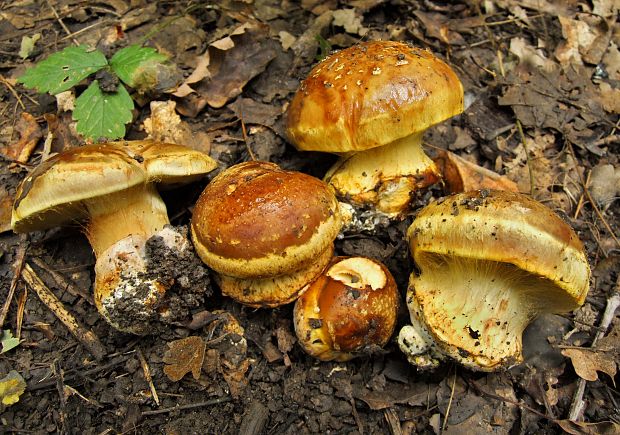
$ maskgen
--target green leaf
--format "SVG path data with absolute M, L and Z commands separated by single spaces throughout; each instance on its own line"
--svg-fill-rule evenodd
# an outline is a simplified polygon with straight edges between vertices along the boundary
M 20 397 L 24 392 L 27 385 L 22 376 L 16 370 L 11 370 L 4 378 L 0 379 L 0 402 L 4 405 L 11 405 L 18 402 Z
M 110 60 L 110 65 L 112 69 L 124 83 L 134 88 L 138 88 L 143 91 L 151 82 L 155 83 L 157 68 L 163 64 L 168 58 L 153 48 L 136 45 L 132 45 L 118 51 Z
M 125 133 L 125 124 L 132 120 L 132 110 L 134 106 L 133 101 L 123 84 L 119 84 L 117 91 L 113 93 L 105 93 L 99 88 L 98 81 L 95 80 L 76 100 L 72 118 L 77 121 L 76 131 L 87 138 L 94 139 L 104 138 L 115 139 L 124 137 Z
M 91 74 L 107 66 L 107 61 L 102 52 L 95 50 L 90 52 L 86 46 L 75 47 L 71 46 L 51 55 L 46 59 L 38 63 L 32 68 L 28 70 L 17 80 L 29 88 L 35 88 L 39 93 L 48 92 L 54 95 L 67 90 L 71 88 L 87 77 Z
M 0 354 L 4 353 L 18 346 L 20 342 L 20 340 L 12 335 L 11 331 L 7 329 L 3 331 L 3 333 L 0 342 L 2 345 L 2 349 L 0 352 Z

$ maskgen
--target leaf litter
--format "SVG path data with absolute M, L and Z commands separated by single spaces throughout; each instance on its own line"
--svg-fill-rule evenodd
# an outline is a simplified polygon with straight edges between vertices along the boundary
M 169 57 L 176 70 L 165 72 L 160 96 L 137 95 L 126 138 L 152 137 L 210 151 L 222 168 L 255 155 L 321 177 L 334 156 L 296 152 L 286 141 L 282 128 L 284 110 L 300 80 L 319 57 L 362 40 L 386 39 L 405 40 L 434 51 L 454 66 L 465 86 L 468 109 L 463 116 L 432 129 L 426 139 L 432 154 L 457 176 L 446 175 L 446 186 L 419 199 L 419 205 L 448 191 L 484 186 L 491 180 L 527 192 L 563 214 L 583 237 L 593 267 L 613 263 L 619 248 L 610 232 L 618 229 L 618 81 L 620 77 L 616 2 L 608 1 L 489 0 L 482 2 L 402 2 L 387 0 L 277 2 L 225 0 L 216 6 L 181 2 L 159 6 L 142 1 L 107 0 L 85 5 L 73 0 L 57 0 L 37 11 L 32 2 L 17 2 L 2 9 L 4 37 L 0 42 L 3 73 L 1 150 L 11 164 L 0 168 L 4 204 L 10 204 L 20 177 L 41 158 L 81 142 L 61 101 L 38 99 L 13 81 L 29 62 L 38 61 L 75 41 L 113 53 L 152 34 L 148 44 Z M 290 320 L 290 306 L 271 311 L 245 309 L 216 295 L 190 324 L 177 325 L 161 335 L 138 340 L 153 377 L 150 386 L 134 352 L 136 340 L 112 331 L 80 297 L 50 285 L 69 310 L 95 330 L 113 353 L 96 364 L 36 298 L 26 297 L 21 344 L 0 360 L 0 376 L 18 369 L 28 386 L 4 417 L 10 430 L 34 430 L 42 421 L 50 433 L 62 426 L 52 411 L 62 390 L 69 422 L 85 433 L 162 430 L 171 433 L 232 433 L 252 425 L 257 401 L 266 409 L 265 431 L 270 433 L 385 432 L 473 432 L 482 430 L 503 433 L 613 433 L 618 416 L 614 377 L 618 361 L 617 318 L 608 333 L 591 348 L 607 298 L 616 290 L 617 268 L 608 265 L 606 275 L 595 280 L 585 307 L 571 316 L 546 318 L 528 328 L 524 340 L 525 363 L 502 374 L 477 374 L 447 365 L 431 375 L 409 367 L 392 342 L 384 355 L 348 363 L 316 363 L 299 351 Z M 35 235 L 27 255 L 40 257 L 88 290 L 93 257 L 82 236 L 72 229 Z M 404 287 L 411 266 L 401 238 L 406 221 L 390 227 L 386 234 L 359 234 L 337 242 L 337 249 L 349 255 L 365 253 L 383 258 Z M 186 224 L 200 187 L 188 187 L 182 194 L 165 196 L 172 216 Z M 0 268 L 3 292 L 9 289 L 18 237 L 5 231 Z M 581 379 L 587 379 L 579 421 L 567 419 Z M 18 56 L 22 39 L 41 34 L 25 62 Z M 65 386 L 50 370 L 52 358 L 61 358 Z M 13 303 L 4 328 L 13 328 L 18 318 Z M 152 387 L 160 394 L 160 407 L 153 400 Z M 82 93 L 89 82 L 76 84 Z M 6 229 L 10 217 L 1 218 Z

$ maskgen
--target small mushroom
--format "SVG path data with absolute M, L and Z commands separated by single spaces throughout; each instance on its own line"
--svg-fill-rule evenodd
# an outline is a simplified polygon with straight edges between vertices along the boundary
M 396 324 L 399 301 L 398 290 L 392 275 L 384 265 L 374 260 L 363 257 L 336 257 L 319 277 L 311 283 L 295 303 L 294 314 L 295 330 L 300 344 L 307 353 L 323 361 L 346 361 L 384 346 L 389 341 Z
M 341 227 L 341 218 L 337 200 L 326 184 L 320 180 L 299 172 L 281 170 L 276 164 L 256 161 L 238 164 L 229 168 L 216 176 L 200 195 L 194 210 L 191 226 L 192 238 L 198 254 L 205 263 L 219 274 L 219 283 L 223 293 L 244 304 L 256 307 L 273 307 L 288 303 L 295 299 L 303 287 L 321 272 L 333 256 L 333 242 Z
M 403 328 L 398 336 L 399 345 L 411 363 L 423 368 L 433 368 L 446 355 L 475 370 L 492 371 L 522 362 L 522 334 L 527 325 L 540 314 L 569 312 L 583 304 L 589 287 L 590 270 L 582 244 L 571 227 L 549 209 L 525 195 L 513 192 L 481 190 L 453 195 L 429 205 L 420 211 L 407 233 L 410 248 L 419 272 L 411 274 L 407 298 L 412 324 Z
M 155 183 L 170 185 L 187 183 L 205 175 L 216 167 L 217 163 L 207 155 L 180 145 L 148 141 L 122 141 L 73 148 L 44 161 L 27 176 L 18 188 L 12 212 L 12 227 L 15 232 L 28 232 L 46 229 L 72 221 L 86 220 L 85 233 L 96 255 L 94 299 L 97 307 L 104 318 L 118 330 L 140 334 L 147 332 L 151 321 L 165 310 L 164 295 L 172 283 L 157 276 L 150 267 L 146 253 L 148 241 L 157 236 L 166 248 L 178 253 L 192 252 L 186 234 L 170 226 L 166 207 L 155 187 Z
M 315 66 L 301 85 L 290 104 L 287 113 L 287 134 L 290 140 L 299 150 L 331 152 L 342 156 L 324 178 L 335 190 L 337 198 L 358 208 L 370 208 L 390 218 L 402 215 L 408 208 L 412 193 L 437 181 L 439 175 L 434 163 L 422 150 L 422 135 L 426 129 L 463 111 L 463 88 L 458 78 L 451 68 L 429 52 L 400 42 L 374 41 L 360 44 L 332 54 Z

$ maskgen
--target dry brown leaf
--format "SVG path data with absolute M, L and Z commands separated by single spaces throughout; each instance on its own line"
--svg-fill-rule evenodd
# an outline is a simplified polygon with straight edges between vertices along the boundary
M 422 383 L 417 383 L 409 385 L 404 385 L 389 383 L 384 391 L 373 391 L 361 385 L 357 384 L 353 386 L 353 396 L 363 401 L 373 410 L 380 410 L 392 407 L 396 404 L 401 404 L 405 403 L 411 406 L 420 406 L 427 402 L 429 395 L 429 385 Z
M 479 166 L 460 157 L 451 152 L 441 150 L 435 160 L 449 192 L 454 193 L 483 189 L 491 189 L 504 190 L 518 192 L 518 186 L 513 181 L 490 170 Z
M 525 38 L 519 37 L 511 38 L 510 45 L 510 51 L 518 57 L 522 63 L 527 63 L 533 66 L 540 67 L 547 71 L 551 71 L 557 67 L 557 64 L 545 56 L 543 51 L 535 48 L 526 42 Z
M 452 30 L 451 21 L 447 18 L 445 14 L 435 13 L 426 13 L 418 10 L 414 12 L 415 16 L 422 22 L 426 30 L 426 33 L 431 37 L 436 38 L 445 43 L 451 45 L 463 45 L 466 43 L 463 37 L 457 32 Z
M 610 164 L 603 164 L 601 163 L 594 167 L 591 172 L 590 181 L 588 188 L 592 197 L 597 203 L 600 206 L 607 208 L 620 194 L 620 167 L 616 168 Z
M 606 82 L 601 82 L 599 86 L 600 90 L 600 95 L 601 103 L 603 107 L 606 111 L 611 113 L 620 114 L 620 89 L 616 88 L 612 88 L 611 85 Z
M 344 27 L 345 32 L 362 36 L 366 35 L 369 30 L 362 25 L 361 17 L 356 13 L 355 9 L 341 9 L 333 12 L 333 26 L 339 26 Z
M 608 374 L 613 379 L 617 370 L 616 363 L 612 355 L 600 350 L 578 349 L 565 349 L 561 351 L 564 356 L 569 357 L 578 376 L 588 381 L 596 381 L 598 378 L 598 371 Z
M 248 81 L 263 72 L 269 62 L 276 57 L 279 46 L 278 42 L 269 38 L 269 28 L 261 24 L 246 24 L 234 30 L 230 35 L 211 44 L 208 50 L 208 76 L 194 87 L 196 94 L 188 95 L 179 107 L 179 111 L 183 114 L 189 116 L 196 116 L 207 104 L 216 108 L 222 107 L 231 99 L 239 95 Z M 184 86 L 180 95 L 187 95 L 188 89 Z
M 4 185 L 0 187 L 0 233 L 11 230 L 11 216 L 13 200 L 14 200 L 13 196 L 9 194 Z
M 173 143 L 187 146 L 191 148 L 204 152 L 208 154 L 210 149 L 210 142 L 208 136 L 205 132 L 199 131 L 193 132 L 188 124 L 181 120 L 180 116 L 176 113 L 176 102 L 170 100 L 168 101 L 152 101 L 150 104 L 151 112 L 151 116 L 144 120 L 143 126 L 148 135 L 148 138 L 158 141 Z
M 572 435 L 611 435 L 620 433 L 620 424 L 613 422 L 590 423 L 567 420 L 560 420 L 556 422 L 564 431 Z
M 19 140 L 0 149 L 0 153 L 12 160 L 24 163 L 28 161 L 39 140 L 42 138 L 42 131 L 34 117 L 30 114 L 26 112 L 22 112 L 21 116 L 18 121 L 15 127 L 20 136 Z
M 169 348 L 162 359 L 165 364 L 163 371 L 171 381 L 176 382 L 183 378 L 187 373 L 191 372 L 194 379 L 199 379 L 205 354 L 206 344 L 202 338 L 197 336 L 192 336 L 182 339 L 173 341 L 167 344 Z

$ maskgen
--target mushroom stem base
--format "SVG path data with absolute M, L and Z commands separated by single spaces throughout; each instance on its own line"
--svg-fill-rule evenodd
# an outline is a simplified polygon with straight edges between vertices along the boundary
M 166 206 L 153 184 L 148 183 L 135 186 L 124 190 L 91 200 L 85 201 L 90 217 L 86 230 L 86 234 L 97 257 L 118 241 L 130 236 L 143 236 L 146 240 L 169 223 Z
M 431 360 L 439 355 L 448 356 L 475 370 L 489 371 L 521 362 L 522 332 L 534 317 L 540 313 L 564 311 L 567 307 L 558 306 L 553 300 L 560 300 L 558 288 L 548 280 L 525 272 L 510 264 L 460 258 L 439 258 L 432 255 L 427 255 L 416 258 L 422 272 L 419 276 L 411 275 L 407 297 L 413 328 L 421 338 L 413 345 L 411 330 L 400 331 L 402 339 L 408 339 L 408 343 L 400 343 L 403 351 L 409 354 L 409 359 L 415 363 L 416 345 L 418 358 L 424 361 L 423 355 L 431 355 Z
M 387 145 L 359 152 L 342 157 L 326 174 L 325 179 L 335 190 L 337 197 L 355 205 L 366 205 L 392 217 L 397 216 L 405 212 L 408 208 L 412 192 L 421 189 L 434 183 L 439 179 L 439 173 L 434 163 L 422 150 L 422 133 L 418 133 L 397 140 Z

